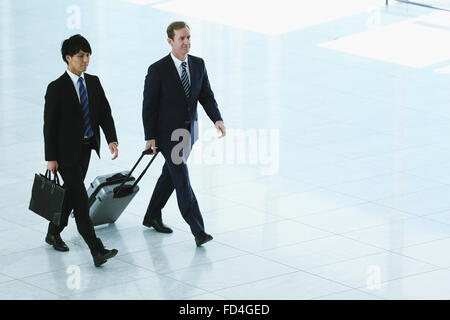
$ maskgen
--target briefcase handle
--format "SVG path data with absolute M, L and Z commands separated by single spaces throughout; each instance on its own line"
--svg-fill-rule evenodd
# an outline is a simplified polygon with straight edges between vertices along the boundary
M 45 174 L 45 178 L 49 179 L 47 180 L 53 181 L 56 185 L 61 186 L 60 181 L 59 179 L 57 170 L 56 170 L 53 172 L 47 169 Z M 51 178 L 51 173 L 55 174 L 54 175 L 54 176 L 53 180 Z
M 114 190 L 114 197 L 121 197 L 126 195 L 130 193 L 139 182 L 142 178 L 156 157 L 157 153 L 155 154 L 140 175 L 136 180 L 132 186 L 126 188 L 123 195 L 119 192 L 122 191 L 123 187 L 128 180 L 128 179 L 131 175 L 142 159 L 145 155 L 152 154 L 150 149 L 147 150 L 144 150 L 139 158 L 131 170 L 120 185 Z
M 52 181 L 51 176 L 51 171 L 47 169 L 44 178 L 45 176 L 45 180 L 43 179 L 42 178 L 41 187 L 42 191 L 45 187 L 45 181 L 48 180 L 51 184 L 51 193 L 53 194 L 57 186 L 61 187 L 61 186 L 57 172 L 57 170 L 53 171 L 54 177 Z

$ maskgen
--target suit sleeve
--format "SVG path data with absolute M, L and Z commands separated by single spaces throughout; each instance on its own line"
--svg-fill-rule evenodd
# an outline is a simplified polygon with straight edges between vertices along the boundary
M 159 105 L 161 84 L 161 80 L 156 67 L 153 65 L 149 67 L 145 80 L 143 96 L 143 103 L 142 114 L 145 137 L 145 141 L 146 140 L 156 139 L 157 128 L 157 124 L 159 111 Z
M 210 119 L 214 123 L 217 121 L 223 121 L 219 109 L 209 82 L 206 68 L 203 60 L 202 59 L 203 76 L 203 80 L 199 97 L 199 101 L 202 106 Z
M 54 83 L 50 83 L 47 88 L 45 96 L 44 115 L 44 122 L 43 131 L 44 137 L 45 161 L 56 161 L 58 158 L 57 140 L 58 134 L 58 115 L 59 109 L 58 105 L 57 90 Z
M 103 131 L 106 138 L 108 144 L 112 142 L 118 142 L 117 137 L 115 126 L 110 106 L 98 77 L 96 77 L 98 82 L 99 89 L 101 102 L 101 108 L 100 119 L 99 124 Z

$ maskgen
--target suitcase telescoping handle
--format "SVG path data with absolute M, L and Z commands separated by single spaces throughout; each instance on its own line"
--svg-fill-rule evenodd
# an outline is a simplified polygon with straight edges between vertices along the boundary
M 141 155 L 131 170 L 120 185 L 114 191 L 114 197 L 118 198 L 123 197 L 131 193 L 136 185 L 137 185 L 144 175 L 156 157 L 157 153 L 155 154 L 140 175 L 136 180 L 133 185 L 127 185 L 126 188 L 123 188 L 128 179 L 131 175 L 142 159 L 145 155 L 152 154 L 152 150 L 148 148 L 148 150 L 143 151 Z

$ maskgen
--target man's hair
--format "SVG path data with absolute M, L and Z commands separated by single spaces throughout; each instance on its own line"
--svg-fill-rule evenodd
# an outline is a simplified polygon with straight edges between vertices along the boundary
M 62 44 L 61 51 L 62 57 L 64 62 L 65 61 L 68 65 L 68 61 L 66 59 L 66 55 L 72 56 L 71 57 L 80 52 L 80 50 L 81 50 L 90 54 L 92 53 L 92 51 L 88 41 L 82 36 L 80 34 L 76 34 L 67 39 L 64 40 Z
M 174 21 L 176 22 L 172 22 L 167 28 L 167 35 L 170 39 L 174 40 L 174 35 L 175 35 L 174 31 L 177 30 L 184 28 L 190 29 L 188 25 L 183 21 Z

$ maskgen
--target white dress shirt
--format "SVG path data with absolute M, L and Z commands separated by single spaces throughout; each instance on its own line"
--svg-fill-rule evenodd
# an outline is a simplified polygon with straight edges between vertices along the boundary
M 87 93 L 87 87 L 84 76 L 84 72 L 79 76 L 73 73 L 68 69 L 66 71 L 70 77 L 74 85 L 78 98 L 81 104 L 80 97 L 78 79 L 81 77 L 84 79 L 82 80 L 86 90 L 86 95 Z M 117 142 L 116 142 L 111 142 L 114 143 L 116 146 L 117 148 L 118 144 Z
M 182 65 L 181 67 L 182 62 L 186 62 L 186 69 L 189 81 L 190 84 L 191 82 L 189 70 L 189 66 L 188 62 L 187 55 L 185 61 L 182 61 L 177 58 L 171 52 L 171 56 L 174 62 L 176 68 L 178 72 L 180 78 L 181 80 L 182 70 Z
M 86 95 L 87 93 L 87 87 L 84 76 L 84 72 L 79 76 L 73 73 L 68 69 L 66 71 L 70 77 L 74 85 L 79 101 L 81 102 L 80 99 L 79 87 L 78 80 L 81 77 L 84 79 L 82 80 L 86 90 Z

